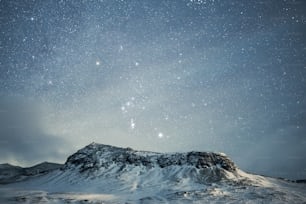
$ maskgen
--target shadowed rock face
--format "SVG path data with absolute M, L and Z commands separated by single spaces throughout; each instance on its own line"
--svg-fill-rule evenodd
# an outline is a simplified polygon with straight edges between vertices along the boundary
M 189 166 L 194 167 L 197 169 L 205 169 L 213 167 L 217 167 L 217 168 L 232 172 L 236 172 L 236 166 L 228 157 L 223 154 L 207 152 L 199 152 L 177 153 L 160 153 L 140 151 L 136 151 L 130 148 L 122 148 L 106 145 L 92 143 L 69 157 L 65 164 L 65 168 L 69 168 L 72 166 L 77 166 L 81 172 L 89 170 L 97 170 L 100 168 L 108 168 L 110 165 L 115 164 L 124 168 L 124 166 L 128 165 L 135 166 L 144 166 L 148 168 L 158 167 L 163 168 L 174 166 Z

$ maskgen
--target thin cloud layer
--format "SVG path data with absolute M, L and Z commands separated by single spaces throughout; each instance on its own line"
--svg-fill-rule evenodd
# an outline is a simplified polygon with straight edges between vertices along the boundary
M 51 135 L 44 131 L 42 117 L 38 107 L 33 103 L 23 101 L 22 98 L 12 98 L 0 99 L 0 163 L 9 162 L 19 165 L 32 165 L 39 162 L 46 161 L 63 162 L 66 151 L 67 144 L 64 138 L 61 138 Z

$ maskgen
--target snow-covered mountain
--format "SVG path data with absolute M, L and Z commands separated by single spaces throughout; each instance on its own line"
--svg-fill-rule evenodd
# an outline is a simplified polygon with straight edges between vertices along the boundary
M 130 148 L 122 148 L 92 143 L 69 157 L 63 167 L 43 175 L 33 177 L 24 181 L 4 185 L 0 185 L 0 202 L 11 203 L 27 202 L 32 203 L 42 202 L 59 203 L 69 203 L 73 202 L 80 203 L 247 203 L 306 203 L 306 184 L 249 174 L 242 171 L 225 155 L 221 153 L 202 152 L 170 153 L 165 154 L 152 152 L 136 151 Z
M 52 163 L 48 162 L 44 162 L 34 166 L 26 168 L 23 168 L 19 166 L 15 166 L 10 164 L 4 163 L 6 164 L 0 164 L 0 184 L 5 184 L 24 180 L 30 178 L 34 176 L 45 174 L 57 169 L 59 169 L 64 165 L 60 164 Z
M 4 163 L 6 164 L 0 164 L 0 184 L 3 184 L 12 182 L 16 180 L 16 177 L 18 177 L 23 174 L 23 168 L 18 166 L 15 166 L 10 164 Z

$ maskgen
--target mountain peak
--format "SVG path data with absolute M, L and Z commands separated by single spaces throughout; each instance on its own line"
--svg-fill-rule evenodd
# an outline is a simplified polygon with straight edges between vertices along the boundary
M 101 144 L 91 143 L 68 158 L 63 168 L 50 169 L 50 163 L 43 163 L 30 168 L 21 169 L 21 177 L 18 177 L 19 170 L 15 175 L 6 174 L 4 170 L 2 175 L 6 178 L 1 184 L 22 181 L 10 185 L 10 188 L 0 189 L 0 201 L 2 195 L 13 195 L 7 199 L 31 203 L 43 200 L 57 203 L 63 201 L 81 203 L 85 202 L 96 203 L 139 203 L 228 203 L 272 203 L 304 203 L 306 199 L 305 194 L 305 184 L 301 182 L 295 183 L 284 180 L 270 178 L 246 173 L 239 169 L 225 154 L 219 153 L 193 151 L 182 153 L 161 153 L 141 151 Z M 27 190 L 32 188 L 36 191 L 19 192 L 20 187 Z M 41 194 L 37 194 L 37 189 L 42 189 Z M 8 173 L 12 173 L 11 168 Z M 28 179 L 23 179 L 24 175 Z
M 193 151 L 182 153 L 162 153 L 142 151 L 137 151 L 130 148 L 124 148 L 95 143 L 91 143 L 68 158 L 65 164 L 65 168 L 78 168 L 80 172 L 90 171 L 95 171 L 104 168 L 104 169 L 114 165 L 118 166 L 121 169 L 126 169 L 127 166 L 134 167 L 156 168 L 166 168 L 183 166 L 198 169 L 216 168 L 222 170 L 232 172 L 232 173 L 236 171 L 236 167 L 233 161 L 231 161 L 224 153 L 202 152 Z

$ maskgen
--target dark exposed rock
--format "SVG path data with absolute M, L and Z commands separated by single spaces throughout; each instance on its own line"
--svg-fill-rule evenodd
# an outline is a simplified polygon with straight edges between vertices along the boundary
M 294 181 L 297 183 L 306 183 L 306 179 L 303 179 L 299 180 Z
M 152 152 L 136 151 L 130 148 L 122 148 L 106 145 L 92 143 L 69 157 L 65 164 L 65 168 L 70 168 L 71 166 L 75 166 L 79 168 L 80 172 L 83 172 L 89 170 L 96 170 L 100 168 L 108 168 L 110 165 L 115 164 L 119 166 L 133 165 L 134 166 L 144 166 L 148 168 L 156 167 L 165 168 L 171 166 L 180 166 L 184 165 L 188 166 L 192 166 L 198 169 L 202 169 L 214 167 L 221 168 L 227 171 L 233 172 L 237 169 L 235 165 L 227 156 L 218 153 L 204 152 L 173 153 L 164 153 L 166 154 Z
M 48 162 L 44 162 L 39 164 L 38 164 L 34 166 L 26 168 L 24 168 L 25 172 L 26 172 L 25 175 L 29 176 L 34 175 L 47 173 L 54 170 L 59 169 L 64 165 L 62 164 L 52 163 Z

